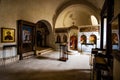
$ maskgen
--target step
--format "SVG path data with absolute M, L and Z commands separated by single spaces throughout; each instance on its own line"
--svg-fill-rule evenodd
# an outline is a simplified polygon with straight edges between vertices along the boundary
M 45 48 L 47 49 L 40 50 L 36 50 L 36 54 L 37 56 L 47 53 L 54 51 L 54 49 L 50 48 Z

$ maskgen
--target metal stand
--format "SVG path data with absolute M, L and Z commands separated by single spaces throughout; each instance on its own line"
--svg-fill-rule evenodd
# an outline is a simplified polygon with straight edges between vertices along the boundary
M 65 44 L 60 44 L 60 59 L 58 60 L 64 61 L 68 60 L 68 56 L 67 45 Z

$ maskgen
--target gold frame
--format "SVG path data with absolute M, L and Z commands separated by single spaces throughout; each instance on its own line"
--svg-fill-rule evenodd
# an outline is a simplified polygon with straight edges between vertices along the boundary
M 1 42 L 6 43 L 15 42 L 15 29 L 11 28 L 1 28 Z

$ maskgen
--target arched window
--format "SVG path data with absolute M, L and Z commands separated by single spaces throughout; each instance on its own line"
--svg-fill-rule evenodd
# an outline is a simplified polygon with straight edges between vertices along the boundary
M 91 34 L 89 38 L 89 42 L 95 44 L 96 44 L 97 40 L 97 38 L 95 34 Z
M 86 35 L 81 35 L 80 40 L 81 44 L 85 44 L 87 39 Z
M 95 16 L 93 15 L 91 15 L 91 21 L 92 25 L 98 25 L 98 22 Z

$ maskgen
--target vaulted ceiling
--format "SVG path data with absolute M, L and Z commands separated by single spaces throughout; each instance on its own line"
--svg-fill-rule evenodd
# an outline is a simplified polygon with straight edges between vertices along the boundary
M 63 8 L 58 9 L 58 12 L 60 12 L 56 20 L 55 27 L 56 28 L 69 27 L 73 25 L 74 22 L 74 25 L 79 26 L 86 26 L 90 25 L 88 26 L 92 25 L 91 17 L 92 15 L 95 16 L 96 20 L 97 18 L 98 23 L 100 23 L 100 12 L 102 8 L 104 1 L 105 0 L 83 0 L 85 1 L 81 0 L 77 0 L 73 1 L 67 0 L 69 1 L 67 4 L 67 2 L 65 3 Z M 66 4 L 66 8 L 65 6 Z M 60 10 L 62 11 L 59 11 Z
M 93 24 L 91 22 L 90 16 L 93 15 L 95 16 L 99 23 L 100 23 L 100 11 L 104 2 L 104 0 L 14 0 L 16 1 L 8 0 L 0 0 L 0 17 L 2 21 L 0 23 L 1 26 L 16 26 L 16 20 L 21 19 L 27 20 L 28 21 L 36 23 L 36 22 L 41 20 L 45 20 L 49 22 L 53 28 L 66 27 L 67 27 L 71 26 L 73 22 L 74 22 L 76 26 L 82 26 L 89 25 Z M 4 24 L 5 23 L 7 24 Z

